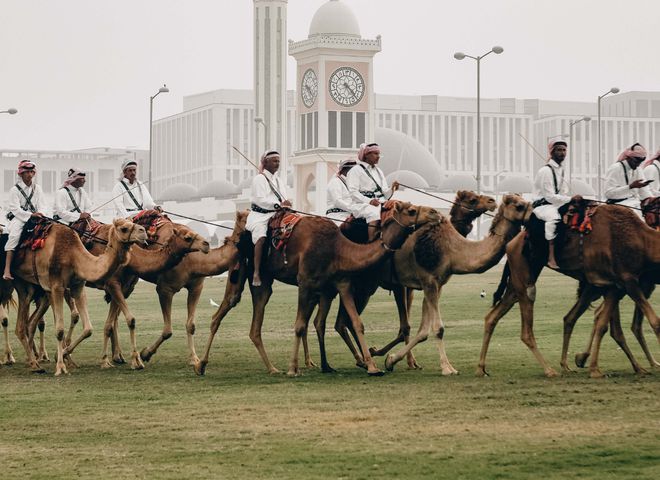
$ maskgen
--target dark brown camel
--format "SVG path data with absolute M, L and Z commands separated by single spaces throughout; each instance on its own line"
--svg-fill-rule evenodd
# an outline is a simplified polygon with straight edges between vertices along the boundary
M 660 234 L 647 226 L 629 209 L 614 205 L 600 205 L 591 217 L 593 231 L 588 235 L 581 236 L 578 232 L 567 231 L 559 258 L 560 272 L 594 287 L 606 287 L 606 300 L 601 311 L 597 316 L 596 339 L 591 351 L 590 375 L 595 378 L 604 376 L 598 367 L 598 354 L 601 342 L 609 322 L 618 322 L 616 291 L 610 287 L 621 286 L 646 316 L 660 341 L 660 321 L 644 295 L 645 278 L 653 278 L 660 267 Z M 520 305 L 522 324 L 521 338 L 538 360 L 547 376 L 557 376 L 556 372 L 545 360 L 537 346 L 533 331 L 533 310 L 536 293 L 535 284 L 547 260 L 547 247 L 541 233 L 542 224 L 536 228 L 531 228 L 527 240 L 524 233 L 519 235 L 507 246 L 508 265 L 505 269 L 501 283 L 495 298 L 494 306 L 486 316 L 484 337 L 477 374 L 486 375 L 485 360 L 490 340 L 498 321 L 517 301 Z M 564 319 L 564 345 L 563 350 L 567 351 L 570 334 L 578 312 L 585 307 L 582 302 L 589 299 L 589 295 L 582 295 L 579 302 Z M 613 325 L 611 334 L 630 359 L 636 372 L 644 371 L 634 359 L 627 346 L 620 325 Z
M 319 304 L 319 312 L 327 312 L 334 296 L 338 293 L 351 319 L 369 375 L 382 375 L 370 355 L 363 333 L 363 326 L 356 311 L 350 286 L 351 276 L 384 261 L 392 250 L 399 247 L 417 226 L 436 221 L 440 218 L 436 211 L 428 207 L 418 207 L 406 202 L 394 201 L 391 215 L 383 222 L 380 240 L 367 244 L 356 244 L 346 239 L 335 224 L 328 220 L 311 216 L 302 218 L 292 233 L 286 248 L 286 261 L 281 251 L 277 250 L 270 253 L 262 268 L 262 285 L 258 287 L 250 285 L 252 295 L 253 313 L 250 336 L 270 374 L 278 372 L 269 359 L 263 346 L 261 335 L 265 307 L 272 293 L 272 284 L 275 279 L 291 285 L 298 285 L 298 309 L 295 326 L 295 344 L 288 371 L 290 375 L 298 375 L 298 353 L 301 340 L 306 336 L 308 322 L 314 308 Z M 194 370 L 199 374 L 203 374 L 208 361 L 211 345 L 221 321 L 229 310 L 239 301 L 245 274 L 239 283 L 228 282 L 225 298 L 212 320 L 211 331 L 205 354 Z

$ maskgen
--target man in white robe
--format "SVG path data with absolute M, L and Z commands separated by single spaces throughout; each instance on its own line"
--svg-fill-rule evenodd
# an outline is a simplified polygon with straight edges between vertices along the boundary
M 69 225 L 81 219 L 91 218 L 90 212 L 93 208 L 92 202 L 84 187 L 86 180 L 86 173 L 77 169 L 72 168 L 68 172 L 68 176 L 63 185 L 55 194 L 55 199 L 53 211 L 53 218 L 61 222 Z
M 112 193 L 115 210 L 115 216 L 125 218 L 132 217 L 140 211 L 156 208 L 156 205 L 146 185 L 137 179 L 137 163 L 132 160 L 122 163 L 122 174 L 117 183 L 114 187 Z
M 337 174 L 332 177 L 327 186 L 327 206 L 326 215 L 331 218 L 338 220 L 337 224 L 346 220 L 352 213 L 352 201 L 351 196 L 347 182 L 346 177 L 349 172 L 356 164 L 355 159 L 346 159 L 340 163 Z

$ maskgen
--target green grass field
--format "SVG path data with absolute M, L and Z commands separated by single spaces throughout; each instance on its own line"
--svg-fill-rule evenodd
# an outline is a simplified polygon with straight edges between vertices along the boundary
M 187 362 L 184 322 L 185 294 L 176 296 L 174 333 L 143 371 L 131 371 L 127 365 L 104 371 L 98 368 L 106 306 L 98 292 L 88 292 L 95 332 L 73 355 L 81 367 L 62 379 L 53 377 L 54 364 L 46 364 L 48 375 L 32 375 L 24 367 L 24 354 L 13 333 L 15 311 L 10 311 L 11 338 L 18 364 L 0 367 L 0 478 L 306 478 L 601 478 L 660 478 L 659 371 L 644 377 L 635 376 L 626 358 L 609 336 L 604 339 L 600 365 L 609 378 L 592 381 L 585 370 L 549 380 L 519 338 L 520 324 L 517 307 L 501 321 L 493 339 L 488 360 L 489 378 L 474 377 L 489 298 L 499 279 L 500 268 L 486 274 L 456 277 L 446 286 L 441 304 L 449 358 L 461 375 L 441 377 L 436 347 L 432 341 L 420 344 L 414 351 L 424 370 L 410 372 L 402 361 L 394 372 L 374 379 L 353 366 L 352 357 L 334 331 L 328 331 L 329 359 L 338 372 L 327 376 L 309 368 L 302 377 L 269 376 L 248 337 L 251 308 L 249 292 L 221 326 L 205 377 L 196 377 Z M 539 284 L 535 320 L 536 334 L 541 350 L 558 370 L 563 317 L 575 298 L 575 281 L 547 271 Z M 277 368 L 286 370 L 292 345 L 296 289 L 277 284 L 265 318 L 264 343 Z M 393 298 L 379 291 L 363 316 L 370 345 L 380 346 L 393 337 L 398 328 Z M 141 283 L 129 301 L 138 318 L 138 342 L 141 349 L 160 334 L 161 317 L 153 286 Z M 198 310 L 197 349 L 201 356 L 213 311 L 208 298 L 221 301 L 225 280 L 209 279 Z M 622 314 L 627 340 L 642 366 L 648 364 L 629 329 L 632 307 L 628 300 L 623 305 Z M 570 355 L 585 345 L 593 317 L 590 312 L 577 324 Z M 50 312 L 47 331 L 49 355 L 56 353 Z M 645 332 L 653 353 L 660 358 L 658 344 L 646 323 Z M 421 301 L 418 294 L 413 314 L 414 328 L 418 325 Z M 313 355 L 318 364 L 318 350 L 313 329 L 309 338 Z M 125 355 L 129 346 L 126 326 L 122 323 L 122 344 Z M 483 287 L 489 297 L 478 296 Z

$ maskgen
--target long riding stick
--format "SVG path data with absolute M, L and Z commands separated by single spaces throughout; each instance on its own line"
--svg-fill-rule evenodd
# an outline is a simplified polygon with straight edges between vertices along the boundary
M 259 170 L 259 167 L 253 162 L 244 154 L 238 148 L 234 146 L 231 147 L 249 163 L 253 166 L 255 167 L 255 169 Z
M 113 201 L 118 198 L 122 196 L 127 192 L 136 188 L 139 188 L 140 184 L 144 185 L 150 182 L 147 182 L 149 181 L 139 183 L 139 181 L 137 182 L 135 186 L 132 187 L 127 190 L 125 190 L 120 194 L 113 197 L 111 199 L 104 203 L 96 207 L 88 213 L 90 213 L 90 214 L 94 212 Z

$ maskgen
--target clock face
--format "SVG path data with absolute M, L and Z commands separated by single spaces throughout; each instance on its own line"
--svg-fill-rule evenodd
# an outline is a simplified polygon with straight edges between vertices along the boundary
M 329 79 L 329 92 L 332 99 L 341 106 L 353 106 L 360 102 L 364 95 L 365 87 L 363 78 L 358 71 L 351 67 L 340 67 L 333 72 Z
M 313 105 L 317 96 L 318 92 L 318 77 L 313 69 L 307 69 L 304 74 L 302 78 L 301 87 L 301 94 L 302 100 L 305 106 L 309 108 Z

